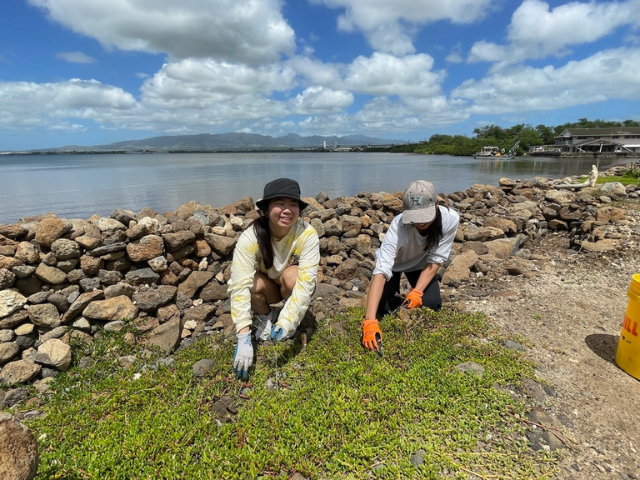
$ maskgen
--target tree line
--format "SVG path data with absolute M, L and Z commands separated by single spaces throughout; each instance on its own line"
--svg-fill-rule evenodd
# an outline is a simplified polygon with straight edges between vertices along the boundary
M 614 121 L 606 121 L 598 119 L 592 121 L 582 117 L 576 122 L 559 125 L 552 127 L 541 124 L 535 127 L 529 124 L 519 124 L 506 129 L 495 125 L 489 125 L 473 130 L 474 136 L 434 134 L 425 142 L 405 144 L 392 147 L 390 151 L 397 153 L 405 152 L 410 153 L 465 156 L 473 155 L 486 145 L 492 145 L 508 151 L 519 140 L 518 155 L 528 151 L 530 146 L 554 145 L 555 137 L 561 134 L 566 128 L 599 128 L 622 127 L 640 127 L 640 122 L 632 120 L 626 120 L 622 122 Z

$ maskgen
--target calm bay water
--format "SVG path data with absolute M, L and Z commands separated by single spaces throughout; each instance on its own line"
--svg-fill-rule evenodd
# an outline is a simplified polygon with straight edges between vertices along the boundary
M 525 178 L 540 176 L 555 178 L 589 173 L 594 162 L 601 171 L 611 165 L 628 163 L 623 159 L 574 159 L 528 158 L 510 160 L 488 159 L 477 160 L 470 157 L 432 156 L 380 153 L 219 153 L 215 154 L 156 154 L 27 156 L 17 155 L 0 156 L 0 223 L 8 224 L 24 217 L 53 212 L 61 218 L 87 218 L 95 213 L 107 217 L 116 207 L 137 211 L 148 205 L 160 213 L 175 210 L 179 205 L 192 200 L 218 208 L 250 194 L 255 200 L 261 197 L 264 184 L 275 178 L 290 177 L 300 182 L 303 196 L 315 196 L 321 191 L 327 192 L 331 198 L 341 195 L 351 196 L 361 191 L 375 192 L 403 190 L 412 180 L 425 179 L 433 182 L 438 192 L 447 193 L 468 188 L 475 183 L 497 185 L 500 177 Z

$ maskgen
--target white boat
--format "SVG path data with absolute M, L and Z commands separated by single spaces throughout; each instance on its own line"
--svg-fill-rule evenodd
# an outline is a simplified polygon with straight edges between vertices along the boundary
M 474 158 L 495 158 L 507 160 L 515 157 L 517 153 L 517 148 L 520 142 L 518 140 L 511 148 L 508 152 L 505 152 L 503 148 L 502 150 L 496 146 L 485 146 L 481 148 L 481 151 L 474 154 Z

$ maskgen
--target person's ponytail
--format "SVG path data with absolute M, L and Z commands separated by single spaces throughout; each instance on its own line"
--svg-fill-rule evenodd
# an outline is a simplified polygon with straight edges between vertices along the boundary
M 433 221 L 428 227 L 426 231 L 426 240 L 425 251 L 431 251 L 436 249 L 440 242 L 443 236 L 442 223 L 442 216 L 440 210 L 440 206 L 436 204 L 436 215 Z
M 258 243 L 264 267 L 268 270 L 273 266 L 274 255 L 272 246 L 268 215 L 262 215 L 252 223 Z

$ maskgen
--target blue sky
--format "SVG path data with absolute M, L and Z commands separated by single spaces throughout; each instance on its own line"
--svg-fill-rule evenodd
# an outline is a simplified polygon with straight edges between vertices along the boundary
M 525 0 L 3 0 L 0 9 L 0 151 L 97 144 L 162 135 L 239 132 L 278 136 L 294 133 L 302 135 L 337 135 L 360 134 L 392 139 L 422 140 L 436 133 L 472 135 L 474 128 L 494 123 L 505 128 L 520 123 L 553 126 L 581 118 L 613 120 L 640 119 L 640 0 L 574 2 Z

